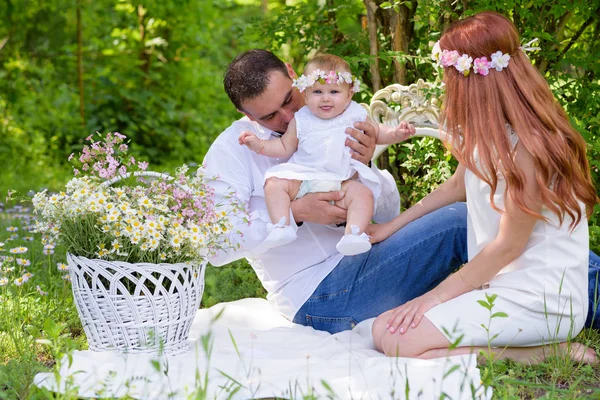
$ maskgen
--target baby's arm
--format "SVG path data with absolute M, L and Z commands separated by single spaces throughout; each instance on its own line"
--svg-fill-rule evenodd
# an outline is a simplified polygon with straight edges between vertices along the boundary
M 414 135 L 416 131 L 413 125 L 406 122 L 406 121 L 402 121 L 398 126 L 394 128 L 383 124 L 379 124 L 379 129 L 377 137 L 377 144 L 392 144 L 399 143 Z
M 264 140 L 257 137 L 254 133 L 247 131 L 241 133 L 238 139 L 240 145 L 245 145 L 250 149 L 256 153 L 275 158 L 285 158 L 291 156 L 296 150 L 298 146 L 298 141 L 296 133 L 296 128 L 295 119 L 292 119 L 289 124 L 287 131 L 283 134 L 281 138 L 276 138 L 268 140 Z

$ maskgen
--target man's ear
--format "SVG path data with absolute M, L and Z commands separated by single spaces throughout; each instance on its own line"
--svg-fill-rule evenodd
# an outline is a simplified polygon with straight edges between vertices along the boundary
M 291 79 L 297 79 L 297 75 L 290 63 L 285 63 L 286 68 L 289 76 L 290 76 Z

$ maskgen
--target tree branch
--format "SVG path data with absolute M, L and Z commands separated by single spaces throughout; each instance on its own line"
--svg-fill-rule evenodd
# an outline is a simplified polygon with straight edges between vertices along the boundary
M 560 60 L 576 42 L 588 26 L 593 22 L 594 18 L 593 16 L 590 16 L 584 23 L 576 33 L 574 36 L 572 36 L 569 42 L 565 48 L 561 51 L 556 61 L 556 62 Z
M 1 41 L 0 42 L 0 52 L 4 46 L 5 46 L 9 39 L 8 35 L 7 37 L 6 37 Z

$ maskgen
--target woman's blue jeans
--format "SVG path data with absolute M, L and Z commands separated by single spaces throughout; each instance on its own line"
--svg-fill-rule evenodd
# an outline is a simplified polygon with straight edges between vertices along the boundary
M 360 321 L 371 318 L 423 294 L 433 288 L 460 266 L 468 261 L 467 248 L 467 211 L 465 203 L 457 203 L 437 210 L 418 219 L 407 225 L 385 241 L 375 244 L 369 252 L 349 257 L 344 257 L 336 267 L 320 284 L 294 317 L 294 322 L 332 333 L 350 329 Z M 591 326 L 592 320 L 595 327 L 600 328 L 600 309 L 597 299 L 595 309 L 592 302 L 600 297 L 596 275 L 600 278 L 600 258 L 590 251 L 590 310 L 586 326 Z
M 589 292 L 589 305 L 588 316 L 585 325 L 587 327 L 591 327 L 600 330 L 600 257 L 594 253 L 590 251 L 589 268 L 589 284 L 588 288 Z

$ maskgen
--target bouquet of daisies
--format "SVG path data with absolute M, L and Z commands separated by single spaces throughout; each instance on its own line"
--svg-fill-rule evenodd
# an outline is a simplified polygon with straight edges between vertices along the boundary
M 94 141 L 94 135 L 87 138 L 87 144 L 78 158 L 72 154 L 68 159 L 75 163 L 74 178 L 67 183 L 65 191 L 59 193 L 39 192 L 33 198 L 34 209 L 38 217 L 37 230 L 49 235 L 51 240 L 63 245 L 69 253 L 84 257 L 133 263 L 176 263 L 202 260 L 219 250 L 231 246 L 234 233 L 227 214 L 214 202 L 211 189 L 201 167 L 194 175 L 189 174 L 187 165 L 180 167 L 174 176 L 147 171 L 148 163 L 136 161 L 129 153 L 125 135 L 117 133 L 109 133 Z M 243 205 L 232 198 L 228 205 L 228 212 L 245 213 Z

